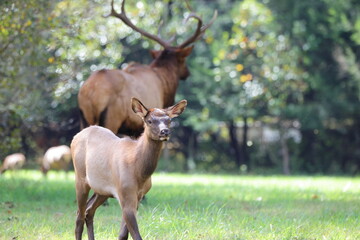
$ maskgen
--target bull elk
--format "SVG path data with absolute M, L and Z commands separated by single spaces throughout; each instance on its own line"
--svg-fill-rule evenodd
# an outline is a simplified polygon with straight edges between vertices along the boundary
M 23 153 L 15 153 L 13 154 L 9 155 L 6 157 L 5 158 L 2 165 L 0 169 L 0 174 L 2 174 L 7 170 L 13 169 L 17 169 L 21 168 L 24 164 L 26 159 Z
M 138 98 L 152 106 L 162 108 L 168 107 L 174 103 L 175 95 L 180 79 L 185 80 L 190 74 L 185 62 L 187 56 L 189 56 L 193 48 L 192 44 L 199 39 L 212 24 L 217 16 L 217 10 L 208 25 L 203 25 L 202 19 L 194 13 L 190 14 L 186 20 L 193 18 L 197 20 L 197 27 L 195 32 L 189 38 L 179 45 L 175 46 L 171 46 L 169 41 L 165 41 L 158 36 L 147 32 L 134 25 L 127 16 L 125 12 L 125 0 L 122 2 L 120 14 L 114 8 L 114 0 L 111 1 L 111 11 L 110 15 L 119 19 L 128 26 L 137 32 L 161 45 L 164 49 L 160 51 L 151 51 L 152 57 L 154 58 L 150 65 L 144 65 L 136 63 L 129 64 L 124 70 L 101 70 L 93 73 L 84 83 L 81 87 L 78 94 L 78 102 L 80 110 L 81 129 L 90 125 L 99 125 L 107 128 L 116 134 L 119 133 L 134 136 L 139 136 L 143 130 L 143 126 L 141 120 L 131 111 L 130 104 L 130 98 L 133 96 Z
M 75 136 L 71 144 L 71 149 L 75 173 L 76 195 L 78 206 L 75 234 L 77 240 L 81 239 L 85 221 L 87 226 L 88 236 L 90 240 L 94 240 L 93 219 L 96 210 L 107 198 L 112 197 L 116 198 L 121 206 L 123 214 L 119 239 L 124 240 L 128 239 L 129 231 L 133 240 L 142 240 L 136 218 L 136 214 L 140 199 L 151 189 L 151 175 L 156 169 L 163 142 L 169 139 L 171 119 L 180 115 L 184 110 L 187 104 L 186 100 L 183 100 L 171 107 L 164 109 L 153 108 L 148 110 L 138 99 L 134 98 L 131 100 L 134 113 L 141 117 L 144 127 L 144 133 L 136 140 L 129 138 L 120 138 L 108 129 L 98 126 L 91 126 L 83 130 Z M 91 188 L 95 192 L 88 201 L 88 195 Z

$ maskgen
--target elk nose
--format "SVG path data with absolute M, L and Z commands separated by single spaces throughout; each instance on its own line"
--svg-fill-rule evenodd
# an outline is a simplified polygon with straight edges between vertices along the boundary
M 162 129 L 160 132 L 161 135 L 164 136 L 168 136 L 170 132 L 170 130 L 166 128 L 167 129 Z

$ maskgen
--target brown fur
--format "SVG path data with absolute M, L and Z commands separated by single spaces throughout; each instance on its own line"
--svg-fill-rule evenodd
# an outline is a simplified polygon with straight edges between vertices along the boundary
M 181 49 L 173 49 L 161 51 L 154 51 L 153 54 L 156 59 L 149 65 L 144 65 L 133 63 L 123 70 L 101 70 L 94 73 L 87 79 L 80 89 L 78 95 L 78 101 L 80 110 L 84 119 L 82 119 L 82 128 L 92 125 L 101 125 L 109 129 L 114 133 L 118 133 L 139 136 L 143 129 L 142 123 L 131 110 L 130 105 L 130 100 L 133 96 L 138 98 L 152 106 L 160 108 L 167 107 L 174 103 L 175 95 L 180 79 L 184 79 L 190 74 L 185 64 L 185 58 L 192 52 L 192 47 Z
M 91 125 L 100 125 L 110 129 L 112 132 L 136 136 L 140 135 L 143 129 L 141 123 L 129 109 L 129 101 L 130 97 L 134 96 L 154 106 L 163 108 L 171 105 L 174 101 L 175 95 L 180 79 L 185 80 L 190 74 L 185 62 L 187 56 L 189 56 L 193 48 L 192 44 L 202 37 L 205 32 L 213 23 L 218 15 L 216 9 L 213 17 L 207 25 L 203 25 L 202 19 L 194 13 L 189 14 L 185 21 L 187 21 L 192 18 L 197 21 L 197 26 L 195 32 L 182 43 L 176 46 L 172 46 L 170 41 L 163 40 L 160 36 L 152 34 L 138 27 L 127 17 L 125 9 L 125 0 L 122 1 L 121 8 L 121 13 L 116 11 L 114 5 L 114 0 L 111 0 L 111 11 L 108 16 L 116 17 L 129 27 L 142 35 L 142 36 L 155 41 L 165 49 L 163 51 L 151 51 L 154 60 L 150 65 L 130 64 L 130 66 L 124 70 L 105 70 L 93 73 L 90 77 L 80 89 L 78 97 L 81 120 L 81 128 Z M 189 5 L 188 6 L 189 10 L 192 11 Z

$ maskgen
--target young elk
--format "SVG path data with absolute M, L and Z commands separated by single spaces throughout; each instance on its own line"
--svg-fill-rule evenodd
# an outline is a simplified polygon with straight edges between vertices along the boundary
M 129 231 L 133 240 L 141 240 L 136 218 L 136 213 L 140 199 L 151 189 L 151 175 L 155 171 L 162 147 L 163 141 L 167 141 L 170 136 L 170 129 L 171 119 L 180 115 L 184 110 L 187 104 L 186 100 L 181 101 L 175 105 L 165 109 L 152 108 L 148 110 L 137 98 L 131 98 L 131 105 L 134 112 L 143 120 L 144 128 L 144 132 L 137 141 L 129 138 L 118 138 L 114 133 L 107 129 L 99 126 L 91 126 L 83 130 L 75 136 L 71 144 L 71 150 L 75 172 L 76 194 L 78 206 L 75 234 L 77 240 L 81 239 L 85 221 L 86 222 L 89 240 L 94 240 L 93 223 L 93 218 L 96 210 L 107 198 L 112 197 L 116 198 L 121 206 L 123 214 L 119 239 L 124 240 L 128 239 Z M 91 188 L 95 192 L 88 201 L 88 195 Z

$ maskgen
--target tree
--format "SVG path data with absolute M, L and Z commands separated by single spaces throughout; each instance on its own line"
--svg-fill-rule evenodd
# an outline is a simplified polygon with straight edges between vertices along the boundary
M 243 164 L 254 170 L 264 167 L 282 170 L 286 173 L 299 171 L 314 172 L 359 172 L 360 115 L 360 72 L 359 67 L 360 37 L 359 2 L 351 0 L 295 1 L 230 0 L 212 1 L 189 1 L 192 8 L 205 20 L 210 19 L 215 8 L 219 13 L 218 18 L 202 39 L 196 43 L 193 53 L 188 60 L 192 75 L 185 83 L 181 83 L 177 97 L 188 99 L 189 105 L 183 116 L 181 131 L 177 130 L 169 152 L 179 159 L 178 164 L 189 170 L 195 167 L 215 171 L 239 169 Z M 116 19 L 102 17 L 110 11 L 109 3 L 80 0 L 46 1 L 42 0 L 16 1 L 4 1 L 0 2 L 0 59 L 0 128 L 3 142 L 0 146 L 2 156 L 13 151 L 37 149 L 39 135 L 50 136 L 62 143 L 68 143 L 78 128 L 76 95 L 79 87 L 93 71 L 105 68 L 120 68 L 132 61 L 147 63 L 151 61 L 148 50 L 161 47 L 133 32 Z M 128 15 L 143 28 L 156 33 L 162 19 L 167 23 L 160 30 L 163 37 L 170 39 L 175 32 L 178 37 L 175 41 L 181 42 L 193 28 L 192 19 L 184 25 L 182 21 L 190 12 L 184 1 L 128 1 L 126 5 Z M 259 140 L 250 138 L 254 124 L 270 126 L 279 134 L 278 140 L 270 144 L 264 144 Z M 294 128 L 301 130 L 301 138 L 296 142 L 290 138 L 289 131 Z
M 46 39 L 50 33 L 49 29 L 55 24 L 51 16 L 47 14 L 55 7 L 53 2 L 38 0 L 24 1 L 2 1 L 0 4 L 0 42 L 2 43 L 0 49 L 0 58 L 4 60 L 0 63 L 0 110 L 2 121 L 2 129 L 6 130 L 1 132 L 1 137 L 4 142 L 0 147 L 3 154 L 20 149 L 22 145 L 25 148 L 27 144 L 25 139 L 26 129 L 35 129 L 45 112 L 45 103 L 50 97 L 50 92 L 54 83 L 54 75 L 46 71 L 47 66 L 51 61 L 51 55 L 45 46 Z
M 303 169 L 310 171 L 320 171 L 324 172 L 337 171 L 347 171 L 354 172 L 360 166 L 355 162 L 359 162 L 360 156 L 356 150 L 359 143 L 360 130 L 359 125 L 359 93 L 360 72 L 358 67 L 360 46 L 358 38 L 359 32 L 359 19 L 357 15 L 360 5 L 357 1 L 315 1 L 289 2 L 280 0 L 272 2 L 271 6 L 276 12 L 278 21 L 282 23 L 283 31 L 290 36 L 292 46 L 303 50 L 302 58 L 297 59 L 297 63 L 302 69 L 306 69 L 307 75 L 304 79 L 307 84 L 302 105 L 298 105 L 293 108 L 296 116 L 301 123 L 302 139 L 300 156 L 303 162 Z

